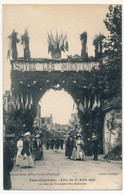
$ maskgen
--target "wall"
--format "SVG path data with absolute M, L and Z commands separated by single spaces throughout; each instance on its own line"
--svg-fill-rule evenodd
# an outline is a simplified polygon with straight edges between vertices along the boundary
M 122 123 L 122 113 L 121 109 L 113 109 L 111 110 L 110 110 L 106 112 L 105 113 L 104 121 L 103 132 L 103 148 L 104 154 L 107 154 L 109 149 L 109 145 L 110 139 L 111 137 L 111 149 L 115 147 L 115 146 L 121 142 L 117 141 L 119 130 L 120 130 L 119 125 L 120 124 Z M 110 134 L 110 133 L 107 126 L 107 120 L 111 118 L 111 113 L 114 112 L 115 114 L 116 119 L 115 120 L 115 130 L 113 130 L 113 134 Z

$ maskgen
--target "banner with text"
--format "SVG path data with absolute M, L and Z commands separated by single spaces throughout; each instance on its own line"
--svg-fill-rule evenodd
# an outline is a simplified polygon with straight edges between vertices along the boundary
M 91 71 L 93 67 L 96 69 L 98 69 L 99 63 L 97 62 L 88 62 L 76 63 L 78 62 L 72 63 L 68 62 L 64 63 L 34 63 L 18 62 L 14 62 L 13 65 L 13 70 L 22 71 L 62 71 L 60 72 L 69 71 Z

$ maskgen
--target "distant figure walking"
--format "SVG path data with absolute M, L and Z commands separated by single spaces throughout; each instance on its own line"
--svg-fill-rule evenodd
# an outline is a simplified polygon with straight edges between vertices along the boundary
M 96 135 L 93 135 L 92 138 L 92 152 L 94 156 L 93 160 L 96 160 L 97 162 L 98 158 L 98 143 Z
M 59 139 L 57 137 L 55 140 L 55 150 L 56 152 L 59 148 Z
M 61 137 L 59 141 L 59 142 L 61 150 L 63 149 L 63 145 L 64 141 Z
M 70 145 L 70 136 L 68 135 L 66 140 L 66 144 L 65 155 L 69 160 L 70 157 L 70 150 L 71 152 Z

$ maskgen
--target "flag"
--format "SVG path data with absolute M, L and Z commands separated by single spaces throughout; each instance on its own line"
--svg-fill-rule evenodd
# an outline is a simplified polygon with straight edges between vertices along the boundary
M 52 31 L 50 36 L 51 40 L 51 43 L 54 47 L 55 43 L 54 39 L 52 33 Z
M 84 108 L 88 107 L 87 106 L 87 101 L 85 96 L 84 98 Z
M 90 108 L 90 97 L 88 103 L 88 108 Z
M 21 92 L 21 105 L 23 109 L 24 107 L 24 103 L 23 98 L 23 94 Z
M 94 101 L 92 109 L 93 111 L 97 106 L 96 96 L 96 94 L 94 100 Z
M 33 102 L 32 96 L 31 94 L 30 100 L 29 109 L 31 109 Z
M 59 44 L 59 48 L 60 50 L 63 45 L 63 30 L 61 33 Z
M 64 42 L 64 48 L 67 52 L 68 50 L 68 43 L 67 38 L 67 34 L 66 32 L 64 39 L 63 38 Z
M 12 97 L 12 105 L 15 111 L 16 107 L 16 102 L 14 94 Z
M 100 104 L 100 100 L 98 100 L 98 107 L 102 106 Z
M 66 47 L 67 35 L 67 34 L 66 32 L 64 39 L 63 38 L 64 42 L 64 47 Z
M 48 32 L 47 33 L 48 35 L 48 39 L 47 40 L 49 44 L 51 42 L 51 38 Z
M 55 49 L 59 48 L 58 47 L 58 34 L 56 30 L 56 34 L 55 45 Z
M 16 100 L 16 105 L 18 111 L 20 108 L 20 103 L 18 94 Z
M 79 109 L 83 112 L 84 112 L 84 108 L 81 102 L 79 105 Z
M 25 110 L 28 106 L 28 95 L 27 93 L 25 104 Z

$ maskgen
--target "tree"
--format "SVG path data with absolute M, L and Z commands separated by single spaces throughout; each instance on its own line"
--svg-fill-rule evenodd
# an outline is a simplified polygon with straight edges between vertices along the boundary
M 107 29 L 108 30 L 110 34 L 106 39 L 104 43 L 104 47 L 105 51 L 104 52 L 103 63 L 107 76 L 105 76 L 106 80 L 107 82 L 108 80 L 108 90 L 113 94 L 111 95 L 116 96 L 121 95 L 121 77 L 122 71 L 121 73 L 122 67 L 122 9 L 121 5 L 118 5 L 114 6 L 110 5 L 109 8 L 109 13 L 106 14 L 106 18 L 103 20 Z
M 22 122 L 20 118 L 16 116 L 18 115 L 16 113 L 15 111 L 11 111 L 8 115 L 8 118 L 6 124 L 6 134 L 11 133 L 9 134 L 15 133 L 15 135 L 19 136 L 22 132 Z
M 109 6 L 109 13 L 106 14 L 106 18 L 102 21 L 104 22 L 106 27 L 109 32 L 109 36 L 104 39 L 103 46 L 103 50 L 104 52 L 100 61 L 101 61 L 98 71 L 94 69 L 91 73 L 91 87 L 94 88 L 94 91 L 99 94 L 100 99 L 104 104 L 104 100 L 111 101 L 113 97 L 121 97 L 122 72 L 122 30 L 122 15 L 121 6 L 117 5 L 118 6 Z

